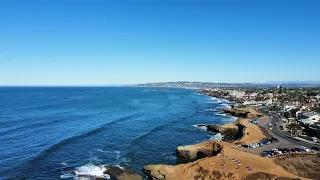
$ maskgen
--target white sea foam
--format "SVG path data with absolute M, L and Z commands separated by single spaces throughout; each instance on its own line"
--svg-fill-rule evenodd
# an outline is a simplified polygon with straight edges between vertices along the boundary
M 209 108 L 211 109 L 203 109 L 206 111 L 211 111 L 216 112 L 218 110 L 214 108 Z
M 119 151 L 114 151 L 114 152 L 116 155 L 116 159 L 119 159 L 121 156 L 121 152 Z
M 110 175 L 103 173 L 107 170 L 106 167 L 103 165 L 98 165 L 89 164 L 76 168 L 75 172 L 74 170 L 75 178 L 75 179 L 80 180 L 87 179 L 88 177 L 91 178 L 101 178 L 110 179 Z
M 215 97 L 211 97 L 211 100 L 216 100 L 214 101 L 219 100 Z
M 97 149 L 96 150 L 96 151 L 101 153 L 108 154 L 115 154 L 116 155 L 116 159 L 119 159 L 121 156 L 121 152 L 119 151 L 106 151 L 99 148 Z
M 66 166 L 67 164 L 67 162 L 64 162 L 60 163 L 61 165 Z
M 225 104 L 221 104 L 221 107 L 224 109 L 231 109 L 232 108 L 229 104 L 223 103 Z
M 227 115 L 227 114 L 219 112 L 214 114 L 217 116 L 222 116 L 226 117 Z
M 230 101 L 226 99 L 218 99 L 221 101 L 219 102 L 230 103 Z
M 197 128 L 201 130 L 207 131 L 207 127 L 205 126 L 200 126 L 196 124 L 197 125 L 192 125 L 192 126 Z
M 65 173 L 67 174 L 63 174 L 59 177 L 62 179 L 68 179 L 75 178 L 73 177 L 75 176 L 70 173 Z
M 131 159 L 129 158 L 122 158 L 122 162 L 126 164 L 131 162 Z
M 210 140 L 213 140 L 222 141 L 223 135 L 219 133 L 218 133 L 214 135 L 212 135 L 210 136 Z

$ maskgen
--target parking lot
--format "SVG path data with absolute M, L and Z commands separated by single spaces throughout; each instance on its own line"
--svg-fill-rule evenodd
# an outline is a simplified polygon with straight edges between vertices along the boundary
M 263 147 L 249 148 L 240 147 L 240 149 L 256 154 L 260 154 L 263 151 L 265 151 L 273 149 L 283 148 L 287 148 L 292 149 L 290 148 L 295 148 L 300 147 L 287 142 L 282 142 L 284 141 L 279 140 L 279 142 L 275 142 L 271 144 L 262 146 Z
M 294 148 L 299 148 L 300 146 L 295 145 L 290 142 L 283 139 L 277 137 L 277 140 L 278 138 L 279 142 L 274 141 L 273 143 L 267 145 L 259 146 L 255 148 L 252 148 L 238 147 L 242 150 L 256 154 L 260 154 L 263 151 L 267 151 L 272 149 L 285 148 L 291 149 Z M 258 124 L 263 127 L 267 128 L 269 123 L 271 121 L 269 117 L 266 116 L 258 119 Z M 271 132 L 270 135 L 273 135 Z

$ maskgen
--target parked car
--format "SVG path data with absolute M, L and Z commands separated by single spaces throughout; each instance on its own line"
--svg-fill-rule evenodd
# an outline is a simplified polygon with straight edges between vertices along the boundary
M 259 142 L 256 144 L 261 147 L 263 146 L 263 143 Z
M 278 150 L 282 152 L 284 154 L 286 154 L 290 152 L 291 151 L 287 148 L 278 148 Z
M 274 142 L 279 142 L 279 140 L 277 138 L 273 137 L 269 139 Z
M 271 144 L 271 141 L 267 139 L 265 139 L 261 141 L 262 144 L 267 145 Z
M 303 152 L 303 150 L 299 148 L 293 148 L 296 149 L 297 152 Z
M 251 144 L 250 146 L 251 148 L 255 148 L 258 147 L 254 144 Z
M 272 154 L 268 151 L 264 151 L 260 153 L 262 157 L 270 157 L 271 155 Z
M 290 151 L 290 149 L 286 148 L 283 149 L 285 153 L 289 153 Z
M 298 153 L 300 151 L 296 149 L 298 148 L 292 148 L 290 151 L 293 153 Z
M 268 151 L 270 155 L 270 156 L 274 156 L 275 154 L 275 152 L 271 150 L 272 151 Z
M 284 153 L 278 149 L 273 149 L 271 150 L 280 155 Z
M 310 153 L 312 151 L 306 147 L 302 146 L 301 145 L 300 149 L 305 152 Z
M 242 147 L 247 148 L 249 148 L 249 145 L 245 144 L 243 144 Z

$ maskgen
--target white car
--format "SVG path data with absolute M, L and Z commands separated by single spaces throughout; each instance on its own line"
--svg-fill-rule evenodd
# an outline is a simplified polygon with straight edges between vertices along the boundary
M 281 155 L 283 154 L 281 150 L 280 152 L 278 149 L 273 149 L 271 150 Z
M 312 152 L 311 151 L 311 150 L 306 147 L 302 146 L 301 145 L 300 149 L 308 153 Z
M 256 148 L 256 146 L 253 142 L 253 144 L 249 144 L 250 147 L 252 148 Z

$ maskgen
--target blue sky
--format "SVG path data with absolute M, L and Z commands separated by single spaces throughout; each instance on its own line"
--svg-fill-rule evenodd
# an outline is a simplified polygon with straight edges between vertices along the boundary
M 249 0 L 235 1 L 221 0 L 97 0 L 91 1 L 85 0 L 11 0 L 1 2 L 0 9 L 0 85 L 89 85 L 130 84 L 150 82 L 176 81 L 180 80 L 214 82 L 252 82 L 320 80 L 320 2 L 308 0 Z

